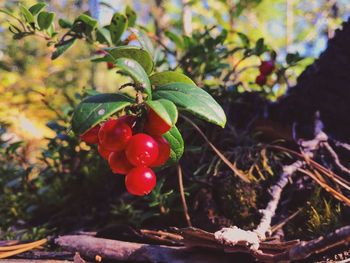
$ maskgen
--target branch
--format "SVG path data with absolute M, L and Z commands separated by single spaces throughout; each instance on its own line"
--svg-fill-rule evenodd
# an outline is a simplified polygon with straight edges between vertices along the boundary
M 166 246 L 135 243 L 99 238 L 89 236 L 75 235 L 69 235 L 67 236 L 62 236 L 55 239 L 55 243 L 62 248 L 66 250 L 79 253 L 84 258 L 93 260 L 97 257 L 103 261 L 113 260 L 125 262 L 125 261 L 140 262 L 167 262 L 198 263 L 213 263 L 217 262 L 230 263 L 229 259 L 223 254 L 218 254 L 211 251 L 202 251 L 199 254 L 197 250 L 193 250 L 183 247 Z
M 180 165 L 177 166 L 178 174 L 179 187 L 182 203 L 184 212 L 186 221 L 188 226 L 191 227 L 192 225 L 190 217 L 188 211 L 188 209 L 186 201 L 184 189 L 183 184 L 183 176 L 182 169 Z

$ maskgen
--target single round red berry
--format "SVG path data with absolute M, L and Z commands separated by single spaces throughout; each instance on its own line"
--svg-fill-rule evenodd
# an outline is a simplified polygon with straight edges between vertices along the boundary
M 154 137 L 154 140 L 157 142 L 159 150 L 158 157 L 156 161 L 152 163 L 151 167 L 158 167 L 166 163 L 170 156 L 170 145 L 168 141 L 163 137 L 161 136 L 157 137 Z
M 145 167 L 140 166 L 133 169 L 126 175 L 125 180 L 125 184 L 127 189 L 130 194 L 141 196 L 149 194 L 152 191 L 156 184 L 156 177 L 152 169 Z
M 266 76 L 262 74 L 261 74 L 257 76 L 255 82 L 257 84 L 261 86 L 265 85 L 267 80 Z
M 107 68 L 110 69 L 116 68 L 115 67 L 115 65 L 111 62 L 107 62 L 106 65 L 107 63 Z
M 105 149 L 99 144 L 98 147 L 98 151 L 101 157 L 104 159 L 108 160 L 109 156 L 112 152 Z
M 260 73 L 263 75 L 268 75 L 272 73 L 275 67 L 275 64 L 273 60 L 268 60 L 270 61 L 262 61 L 261 65 L 259 67 Z
M 161 135 L 165 133 L 170 130 L 171 126 L 162 119 L 153 109 L 149 109 L 147 118 L 147 122 L 145 124 L 144 128 L 147 133 L 156 136 Z
M 98 134 L 99 142 L 104 149 L 111 151 L 120 151 L 124 149 L 132 136 L 132 131 L 130 127 L 126 124 L 115 119 L 111 119 L 104 123 L 100 129 L 99 133 Z
M 109 165 L 113 173 L 120 174 L 127 174 L 133 167 L 126 158 L 124 150 L 120 152 L 112 152 L 109 156 L 109 160 L 108 158 Z
M 86 132 L 82 135 L 80 137 L 81 140 L 89 144 L 94 144 L 98 143 L 98 134 L 100 129 L 100 125 L 98 124 Z
M 142 133 L 140 133 L 133 136 L 130 140 L 125 150 L 128 161 L 135 166 L 148 166 L 155 162 L 158 156 L 158 151 L 159 151 L 157 142 L 149 135 Z

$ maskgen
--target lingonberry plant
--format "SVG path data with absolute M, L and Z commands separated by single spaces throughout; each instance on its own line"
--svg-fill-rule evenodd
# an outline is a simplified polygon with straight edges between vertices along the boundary
M 150 193 L 156 184 L 156 176 L 152 168 L 159 168 L 177 163 L 183 154 L 184 144 L 182 137 L 176 126 L 178 111 L 187 112 L 214 124 L 224 127 L 226 122 L 225 113 L 218 103 L 205 91 L 197 86 L 190 78 L 178 71 L 169 71 L 161 72 L 155 69 L 155 62 L 156 52 L 152 42 L 145 31 L 136 25 L 136 14 L 131 8 L 127 7 L 125 13 L 115 13 L 112 18 L 110 24 L 103 27 L 98 27 L 98 22 L 87 13 L 81 14 L 73 22 L 62 19 L 58 20 L 58 25 L 65 31 L 61 37 L 55 28 L 55 14 L 45 11 L 45 3 L 39 3 L 29 8 L 20 5 L 20 18 L 3 10 L 20 24 L 11 24 L 10 29 L 16 39 L 32 35 L 38 35 L 45 38 L 49 45 L 54 45 L 55 49 L 52 55 L 52 59 L 56 59 L 72 46 L 78 40 L 83 40 L 95 47 L 93 62 L 102 62 L 107 63 L 109 69 L 115 68 L 116 72 L 130 78 L 126 83 L 119 83 L 121 87 L 131 86 L 134 92 L 127 93 L 120 89 L 112 93 L 98 93 L 83 100 L 76 108 L 72 117 L 72 130 L 84 141 L 89 144 L 97 144 L 98 151 L 102 158 L 107 160 L 111 169 L 115 173 L 125 175 L 125 184 L 129 193 L 140 196 Z M 137 40 L 139 44 L 134 46 L 128 45 L 132 40 Z

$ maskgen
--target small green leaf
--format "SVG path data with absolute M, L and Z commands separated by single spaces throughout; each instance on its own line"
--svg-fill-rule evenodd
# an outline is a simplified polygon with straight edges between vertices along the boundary
M 115 13 L 112 18 L 111 21 L 109 28 L 110 33 L 113 44 L 117 44 L 121 37 L 127 27 L 127 22 L 128 24 L 127 18 L 126 16 L 120 13 Z
M 178 162 L 182 156 L 184 151 L 184 142 L 182 137 L 175 125 L 174 127 L 162 136 L 169 142 L 170 146 L 170 157 L 168 161 L 165 165 L 166 166 L 174 164 Z
M 152 43 L 146 32 L 143 30 L 135 28 L 130 28 L 130 31 L 135 34 L 135 35 L 141 46 L 145 49 L 153 56 L 154 52 L 154 48 Z
M 178 116 L 178 112 L 175 104 L 172 102 L 168 100 L 164 99 L 160 99 L 158 100 L 153 100 L 155 101 L 148 100 L 146 103 L 152 110 L 170 126 L 174 126 L 177 121 Z
M 250 45 L 250 41 L 248 37 L 243 33 L 239 32 L 237 33 L 244 47 L 248 48 Z
M 92 30 L 96 28 L 98 24 L 98 21 L 90 16 L 86 14 L 82 14 L 80 15 L 79 15 L 77 19 L 76 20 L 76 21 L 80 21 L 89 26 Z
M 254 53 L 258 56 L 259 56 L 266 51 L 267 51 L 267 47 L 264 43 L 264 39 L 263 38 L 259 38 L 256 43 L 254 50 Z
M 160 72 L 152 74 L 150 77 L 151 84 L 155 86 L 159 86 L 171 83 L 177 82 L 191 84 L 195 85 L 195 84 L 190 78 L 183 74 L 175 71 L 166 71 L 164 72 Z
M 66 28 L 71 28 L 73 25 L 73 23 L 68 20 L 60 18 L 58 21 L 58 23 L 60 27 L 65 29 Z
M 127 6 L 125 12 L 126 16 L 128 20 L 128 27 L 133 27 L 135 25 L 137 17 L 136 12 L 129 6 Z
M 42 30 L 48 29 L 50 27 L 54 20 L 55 14 L 51 12 L 48 12 L 44 11 L 40 13 L 39 14 L 37 19 L 39 27 Z
M 106 51 L 110 54 L 116 59 L 123 57 L 133 59 L 135 60 L 143 67 L 147 74 L 149 74 L 152 72 L 154 65 L 151 55 L 145 50 L 139 47 L 131 46 L 122 46 L 116 48 L 106 49 Z
M 112 45 L 111 35 L 109 30 L 106 28 L 98 28 L 96 32 L 96 37 L 98 42 L 99 41 L 101 43 L 107 43 L 108 45 Z
M 56 46 L 56 50 L 53 53 L 51 57 L 52 61 L 53 60 L 57 58 L 63 54 L 66 51 L 74 44 L 76 39 L 74 38 L 70 38 L 72 39 L 67 40 L 63 43 L 59 45 Z
M 149 101 L 152 97 L 152 94 L 150 81 L 147 74 L 143 68 L 136 60 L 125 58 L 119 58 L 115 60 L 114 64 L 121 69 L 121 70 L 132 78 L 137 86 L 142 87 L 145 92 L 148 96 Z
M 72 120 L 72 127 L 73 131 L 77 134 L 82 134 L 88 130 L 92 127 L 119 111 L 130 105 L 134 101 L 129 97 L 121 93 L 115 94 L 114 92 L 110 94 L 100 94 L 92 96 L 82 101 L 76 108 L 73 115 Z
M 30 7 L 29 10 L 33 16 L 37 15 L 38 14 L 46 7 L 46 3 L 41 3 L 43 2 L 39 3 L 38 3 Z
M 200 118 L 212 123 L 216 124 L 222 127 L 224 127 L 226 123 L 226 115 L 221 107 L 207 92 L 192 84 L 180 83 L 171 83 L 165 85 L 159 86 L 154 90 L 153 95 L 155 99 L 167 99 L 175 103 L 176 106 L 181 110 L 189 112 Z
M 25 7 L 22 5 L 20 5 L 19 8 L 21 13 L 25 19 L 27 23 L 31 24 L 33 27 L 34 23 L 34 17 L 32 13 Z

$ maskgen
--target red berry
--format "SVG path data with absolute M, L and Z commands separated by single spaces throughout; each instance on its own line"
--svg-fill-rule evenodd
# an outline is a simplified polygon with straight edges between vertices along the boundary
M 275 64 L 273 60 L 268 60 L 270 61 L 262 61 L 261 65 L 259 67 L 260 73 L 263 75 L 268 75 L 272 73 L 275 67 Z
M 98 134 L 99 142 L 104 149 L 111 151 L 120 151 L 124 149 L 132 136 L 132 131 L 130 127 L 126 124 L 115 119 L 111 119 L 104 123 L 100 130 Z
M 123 122 L 130 126 L 132 129 L 135 124 L 136 120 L 136 116 L 132 115 L 125 115 L 120 117 L 119 116 L 118 121 Z
M 111 62 L 108 62 L 107 63 L 106 62 L 107 66 L 108 69 L 112 69 L 116 66 Z
M 125 182 L 126 187 L 129 193 L 135 195 L 142 196 L 147 194 L 150 193 L 155 186 L 156 184 L 156 177 L 152 169 L 145 167 L 140 166 L 133 169 L 126 175 Z
M 166 139 L 161 136 L 157 137 L 154 138 L 154 139 L 158 144 L 159 151 L 157 160 L 156 161 L 152 163 L 151 167 L 158 167 L 166 163 L 170 156 L 170 147 L 169 143 Z
M 158 147 L 157 143 L 152 137 L 148 135 L 143 133 L 139 133 L 139 134 L 134 135 L 130 140 L 125 150 L 127 159 L 129 160 L 129 162 L 135 166 L 148 166 L 155 162 L 158 156 Z
M 105 149 L 99 144 L 98 147 L 98 151 L 101 157 L 107 160 L 108 160 L 109 156 L 112 152 Z
M 98 134 L 100 129 L 100 125 L 98 124 L 86 132 L 82 135 L 80 137 L 81 140 L 89 144 L 94 144 L 98 143 Z
M 113 173 L 122 174 L 127 174 L 133 167 L 129 162 L 126 157 L 124 151 L 120 152 L 112 152 L 109 156 L 109 160 L 108 158 L 109 165 Z
M 257 76 L 255 82 L 257 84 L 261 86 L 265 85 L 267 80 L 266 76 L 262 74 L 261 74 Z
M 165 133 L 170 130 L 171 126 L 162 119 L 154 110 L 150 109 L 148 112 L 147 121 L 144 126 L 145 130 L 148 134 L 155 135 L 155 136 L 164 134 Z

